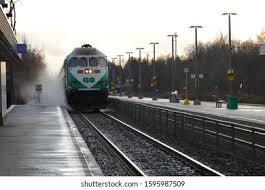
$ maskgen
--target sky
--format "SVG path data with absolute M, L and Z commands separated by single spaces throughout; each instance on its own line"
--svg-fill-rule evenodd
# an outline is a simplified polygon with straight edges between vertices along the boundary
M 138 57 L 137 47 L 142 47 L 146 49 L 142 52 L 145 57 L 147 53 L 152 57 L 152 46 L 148 44 L 155 41 L 160 43 L 157 47 L 156 55 L 165 55 L 171 53 L 171 39 L 167 35 L 177 32 L 178 36 L 178 56 L 185 55 L 185 49 L 194 43 L 194 29 L 190 29 L 189 26 L 194 25 L 200 25 L 204 27 L 198 30 L 198 40 L 202 42 L 211 41 L 221 33 L 228 34 L 228 20 L 227 16 L 222 16 L 222 12 L 235 12 L 239 15 L 232 17 L 232 38 L 239 40 L 255 39 L 256 35 L 260 33 L 265 27 L 265 21 L 264 0 L 154 0 L 46 0 L 21 0 L 16 3 L 17 19 L 17 29 L 18 33 L 26 35 L 28 40 L 33 46 L 44 50 L 50 68 L 57 71 L 61 66 L 64 59 L 75 47 L 79 47 L 83 44 L 88 43 L 102 51 L 110 58 L 115 57 L 119 54 L 123 54 L 126 61 L 128 57 L 125 52 L 130 51 L 134 52 L 133 56 Z

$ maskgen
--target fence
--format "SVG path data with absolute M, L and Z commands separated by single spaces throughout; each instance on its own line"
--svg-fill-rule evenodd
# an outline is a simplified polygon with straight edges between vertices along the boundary
M 171 135 L 179 135 L 184 131 L 191 136 L 198 134 L 214 139 L 214 145 L 219 149 L 223 148 L 233 154 L 239 156 L 245 156 L 247 160 L 248 158 L 255 162 L 264 164 L 265 144 L 265 129 L 255 127 L 251 127 L 246 125 L 214 119 L 208 117 L 196 115 L 179 111 L 171 110 L 164 108 L 133 102 L 119 100 L 111 97 L 110 101 L 112 107 L 120 113 L 125 114 L 131 118 L 135 125 L 149 128 L 149 130 L 159 130 L 161 133 Z M 242 152 L 248 152 L 246 154 Z

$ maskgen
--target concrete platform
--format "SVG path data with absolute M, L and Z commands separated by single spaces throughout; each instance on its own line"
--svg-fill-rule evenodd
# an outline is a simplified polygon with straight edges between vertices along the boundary
M 52 107 L 33 105 L 25 105 L 21 106 L 16 106 L 7 116 L 7 123 L 4 127 L 0 127 L 0 175 L 3 176 L 103 176 L 102 172 L 86 145 L 68 114 L 63 108 L 57 107 Z
M 170 103 L 168 99 L 158 99 L 157 101 L 153 101 L 152 98 L 147 98 L 139 99 L 136 97 L 130 98 L 123 96 L 122 97 L 116 96 L 110 96 L 111 98 L 115 98 L 127 101 L 139 102 L 152 105 L 159 106 L 166 108 L 174 109 L 179 111 L 183 111 L 194 114 L 201 115 L 214 118 L 221 119 L 257 127 L 265 128 L 265 105 L 255 105 L 239 104 L 238 110 L 230 110 L 226 108 L 226 104 L 224 103 L 221 108 L 216 108 L 215 102 L 204 102 L 200 105 L 193 105 L 193 101 L 190 101 L 190 105 L 183 105 L 184 101 L 182 100 L 178 103 Z

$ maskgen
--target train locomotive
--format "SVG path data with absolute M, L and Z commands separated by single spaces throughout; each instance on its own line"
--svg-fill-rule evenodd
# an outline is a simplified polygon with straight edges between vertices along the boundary
M 94 107 L 106 107 L 108 100 L 109 76 L 108 78 L 108 62 L 105 55 L 97 49 L 88 44 L 86 44 L 79 48 L 75 48 L 66 58 L 60 74 L 64 84 L 65 92 L 68 104 L 73 105 L 82 105 Z

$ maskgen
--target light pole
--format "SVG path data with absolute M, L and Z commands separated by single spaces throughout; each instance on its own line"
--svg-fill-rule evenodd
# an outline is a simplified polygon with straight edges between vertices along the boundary
M 231 37 L 231 15 L 238 15 L 235 13 L 223 13 L 224 16 L 228 15 L 228 20 L 229 38 L 229 54 L 228 65 L 227 78 L 229 85 L 229 94 L 227 102 L 227 108 L 230 109 L 237 109 L 238 107 L 238 101 L 236 97 L 233 92 L 233 85 L 234 75 L 234 71 L 232 67 L 232 54 Z
M 122 79 L 122 60 L 121 60 L 123 56 L 124 55 L 117 55 L 119 58 L 120 74 L 119 72 L 119 89 L 120 97 L 122 94 L 121 93 Z
M 133 54 L 133 52 L 126 52 L 126 55 L 127 53 L 129 57 L 128 60 L 128 65 L 129 73 L 129 77 L 128 86 L 129 84 L 128 89 L 128 98 L 132 98 L 132 87 L 133 83 L 132 70 L 131 61 L 130 63 L 131 59 L 131 54 Z
M 138 70 L 139 68 L 138 73 L 138 97 L 139 99 L 143 99 L 142 90 L 142 70 L 141 55 L 141 51 L 145 48 L 136 48 L 136 50 L 139 50 L 139 55 Z
M 190 28 L 194 28 L 195 30 L 195 80 L 194 78 L 195 84 L 195 96 L 194 105 L 200 105 L 201 103 L 199 99 L 199 79 L 198 68 L 197 57 L 198 53 L 197 40 L 197 30 L 198 28 L 202 28 L 202 26 L 196 25 L 194 26 L 190 26 Z
M 157 86 L 158 80 L 156 75 L 155 60 L 155 46 L 159 44 L 158 42 L 152 42 L 149 44 L 153 45 L 153 74 L 151 86 L 153 87 L 153 93 L 152 100 L 157 100 L 157 89 L 158 91 Z
M 175 59 L 176 57 L 176 39 L 177 35 L 176 34 L 172 34 L 167 36 L 172 38 L 172 52 L 171 67 L 171 90 L 169 98 L 170 96 L 170 102 L 176 102 L 176 99 L 172 96 L 172 92 L 174 92 L 176 87 L 175 82 L 175 77 L 176 65 L 174 57 Z M 174 40 L 175 42 L 175 52 L 174 49 Z
M 185 87 L 185 94 L 184 105 L 189 105 L 190 103 L 189 104 L 188 93 L 188 79 L 187 75 L 189 71 L 189 69 L 188 68 L 184 68 L 185 76 L 185 84 L 186 82 Z
M 177 59 L 177 37 L 179 37 L 177 33 L 174 34 L 175 40 L 175 59 Z
M 116 58 L 111 58 L 112 60 L 112 62 L 115 66 L 113 69 L 112 67 L 112 72 L 111 76 L 112 76 L 111 84 L 111 88 L 114 88 L 115 89 L 117 84 L 117 80 L 116 73 L 116 63 L 115 63 L 117 58 L 115 57 Z

